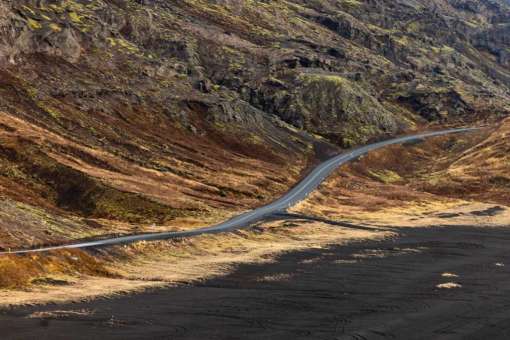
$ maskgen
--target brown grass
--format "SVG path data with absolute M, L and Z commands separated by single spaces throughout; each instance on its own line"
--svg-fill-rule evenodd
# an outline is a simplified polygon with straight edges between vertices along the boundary
M 0 288 L 5 288 L 14 289 L 25 288 L 37 282 L 53 282 L 52 275 L 88 275 L 105 276 L 113 276 L 97 259 L 84 252 L 77 250 L 69 250 L 47 255 L 41 255 L 37 254 L 24 256 L 6 255 L 0 257 Z
M 365 212 L 375 214 L 392 208 L 419 206 L 428 206 L 432 208 L 431 202 L 435 202 L 433 209 L 448 209 L 464 204 L 465 199 L 493 204 L 509 205 L 510 186 L 506 186 L 506 174 L 510 173 L 510 163 L 508 159 L 508 151 L 510 147 L 510 138 L 506 138 L 510 130 L 510 118 L 494 129 L 473 133 L 432 138 L 419 143 L 412 143 L 405 145 L 396 145 L 374 151 L 358 160 L 343 167 L 321 186 L 319 190 L 311 195 L 310 199 L 300 205 L 296 210 L 304 213 L 335 217 L 346 217 L 358 215 Z
M 416 182 L 415 187 L 435 194 L 453 197 L 469 199 L 506 205 L 510 205 L 510 118 L 505 120 L 494 130 L 487 135 L 479 142 L 467 149 L 455 158 L 450 158 L 447 166 L 436 171 L 432 171 L 420 181 Z
M 5 303 L 40 302 L 54 300 L 63 301 L 133 290 L 185 281 L 199 280 L 229 272 L 236 264 L 257 261 L 270 261 L 275 255 L 286 251 L 303 249 L 364 238 L 385 237 L 390 234 L 346 230 L 317 223 L 298 222 L 294 223 L 284 222 L 265 225 L 261 228 L 222 235 L 209 235 L 187 240 L 170 242 L 140 243 L 124 247 L 117 247 L 93 257 L 83 252 L 60 252 L 49 255 L 6 257 L 0 259 L 0 287 L 12 289 L 31 288 L 31 295 L 20 291 L 2 295 L 9 296 Z M 294 210 L 301 213 L 381 225 L 402 226 L 423 226 L 457 224 L 506 225 L 510 219 L 509 209 L 492 216 L 478 216 L 475 212 L 494 208 L 492 196 L 487 199 L 488 205 L 481 202 L 467 202 L 431 180 L 446 173 L 456 172 L 462 181 L 480 181 L 477 172 L 470 168 L 470 164 L 487 165 L 492 174 L 504 177 L 507 170 L 504 151 L 509 139 L 504 138 L 507 128 L 508 120 L 498 130 L 483 134 L 438 138 L 414 145 L 395 146 L 374 152 L 354 163 L 345 166 Z M 29 234 L 40 235 L 33 244 L 45 239 L 56 243 L 70 235 L 91 236 L 105 234 L 108 230 L 120 233 L 191 229 L 225 218 L 235 212 L 219 209 L 210 215 L 179 217 L 163 225 L 144 224 L 140 225 L 106 219 L 85 219 L 75 216 L 54 215 L 48 220 L 44 209 L 34 209 L 27 205 L 13 204 L 10 208 L 15 209 L 26 225 L 30 225 Z M 8 228 L 6 223 L 2 227 L 5 232 L 4 244 L 10 246 L 22 241 L 27 236 L 15 234 L 20 228 Z M 251 172 L 261 170 L 255 166 L 252 170 L 235 169 L 240 176 L 250 176 Z M 0 212 L 0 220 L 17 215 L 3 208 Z M 238 190 L 225 195 L 242 195 L 242 186 L 237 185 Z M 99 175 L 105 174 L 104 166 L 93 170 Z M 49 230 L 55 233 L 52 237 L 41 233 Z M 265 183 L 260 177 L 257 186 Z M 87 290 L 87 286 L 94 287 L 94 292 Z M 363 256 L 378 256 L 378 254 L 363 254 Z M 428 188 L 425 183 L 436 185 Z M 444 213 L 454 216 L 445 218 Z M 73 226 L 75 234 L 68 227 Z
M 299 223 L 275 222 L 261 226 L 254 229 L 219 235 L 206 235 L 191 239 L 169 242 L 142 242 L 127 246 L 113 248 L 101 256 L 105 267 L 89 267 L 88 274 L 82 274 L 65 260 L 72 254 L 57 254 L 35 258 L 23 257 L 9 258 L 11 270 L 20 263 L 28 265 L 24 271 L 32 274 L 21 277 L 19 283 L 25 290 L 0 290 L 0 306 L 18 304 L 72 301 L 101 296 L 141 290 L 148 288 L 206 279 L 214 276 L 223 275 L 233 270 L 238 264 L 271 261 L 278 255 L 288 251 L 326 247 L 331 244 L 340 244 L 356 240 L 392 237 L 392 233 L 360 230 L 353 230 L 330 226 L 319 223 Z M 42 269 L 30 273 L 35 264 L 44 264 Z M 30 278 L 34 275 L 39 275 L 44 279 L 35 281 Z M 3 287 L 18 287 L 15 283 Z M 61 257 L 58 262 L 52 262 L 57 256 Z M 30 285 L 25 286 L 28 280 L 32 280 Z M 104 275 L 97 277 L 97 272 Z
M 262 204 L 288 189 L 297 179 L 312 155 L 305 152 L 298 155 L 297 150 L 306 146 L 295 147 L 296 157 L 290 165 L 283 161 L 283 156 L 270 148 L 264 151 L 263 143 L 252 148 L 252 142 L 244 140 L 241 147 L 234 137 L 227 140 L 218 132 L 210 131 L 211 138 L 196 136 L 191 140 L 182 133 L 171 134 L 173 147 L 170 151 L 134 149 L 128 154 L 107 147 L 97 148 L 18 117 L 0 111 L 0 200 L 4 203 L 0 208 L 0 248 L 24 248 L 52 244 L 60 244 L 73 240 L 103 235 L 150 232 L 200 226 L 218 222 L 239 211 Z M 155 158 L 149 162 L 137 158 L 151 154 Z

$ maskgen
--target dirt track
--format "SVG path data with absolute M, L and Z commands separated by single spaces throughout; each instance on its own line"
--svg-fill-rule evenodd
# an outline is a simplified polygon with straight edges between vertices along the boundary
M 340 247 L 285 254 L 269 265 L 245 265 L 229 276 L 204 282 L 201 284 L 154 291 L 143 294 L 74 304 L 24 308 L 5 311 L 0 315 L 1 339 L 10 339 L 271 339 L 451 339 L 510 338 L 510 228 L 495 228 L 449 227 L 428 229 L 405 229 L 400 237 L 380 242 L 362 242 Z M 450 282 L 461 284 L 461 288 L 439 289 L 436 285 Z M 459 277 L 441 277 L 445 273 L 455 274 Z

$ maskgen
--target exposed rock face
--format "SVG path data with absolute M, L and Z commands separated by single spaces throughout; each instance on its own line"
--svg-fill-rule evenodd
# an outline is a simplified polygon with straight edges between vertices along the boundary
M 414 122 L 441 120 L 476 119 L 477 114 L 507 113 L 509 104 L 510 16 L 508 3 L 500 0 L 445 0 L 313 1 L 295 0 L 283 3 L 261 1 L 189 0 L 176 3 L 158 0 L 131 1 L 125 0 L 21 0 L 0 3 L 0 63 L 5 71 L 21 81 L 18 85 L 30 83 L 39 93 L 35 99 L 59 105 L 64 97 L 69 108 L 79 110 L 101 110 L 112 114 L 113 106 L 107 102 L 99 106 L 97 99 L 106 95 L 127 105 L 174 112 L 165 115 L 191 131 L 198 131 L 197 124 L 183 118 L 180 101 L 199 98 L 220 107 L 226 102 L 243 101 L 300 128 L 325 136 L 342 145 L 364 142 L 371 137 L 394 132 Z M 251 110 L 242 109 L 237 105 L 233 110 L 220 110 L 226 117 L 205 121 L 226 123 L 234 121 L 249 128 Z M 54 83 L 44 81 L 50 72 L 55 73 Z M 71 68 L 57 65 L 62 61 L 73 64 Z M 76 80 L 81 75 L 87 78 L 86 85 Z M 75 119 L 63 114 L 70 123 Z M 89 68 L 100 73 L 90 74 Z
M 336 75 L 325 74 L 303 73 L 293 80 L 291 88 L 285 87 L 275 80 L 267 82 L 262 91 L 262 99 L 257 101 L 262 103 L 261 107 L 266 111 L 277 114 L 285 121 L 293 125 L 324 136 L 340 145 L 348 147 L 361 142 L 366 142 L 371 136 L 394 132 L 398 130 L 398 123 L 400 119 L 387 110 L 378 100 L 355 81 Z
M 298 110 L 307 120 L 305 127 L 318 134 L 323 134 L 335 142 L 348 147 L 366 141 L 371 136 L 397 131 L 399 119 L 390 112 L 374 97 L 353 81 L 338 76 L 305 74 L 301 76 L 302 84 L 295 100 Z
M 67 25 L 63 25 L 53 22 L 52 17 L 56 14 L 42 14 L 44 19 L 47 19 L 47 23 L 40 22 L 38 17 L 35 12 L 25 5 L 20 6 L 27 11 L 12 11 L 10 6 L 4 2 L 0 6 L 0 32 L 2 33 L 0 37 L 0 62 L 15 64 L 20 55 L 34 54 L 41 53 L 49 56 L 60 57 L 65 60 L 71 62 L 77 62 L 82 52 L 82 48 L 77 37 L 77 32 Z M 41 7 L 47 5 L 46 2 L 40 2 Z
M 0 39 L 0 63 L 8 61 L 14 62 L 11 57 L 13 53 L 13 37 L 15 34 L 15 28 L 11 26 L 11 19 L 13 15 L 9 7 L 6 3 L 2 2 L 0 5 L 0 33 L 1 31 Z
M 176 77 L 199 92 L 211 94 L 232 91 L 245 100 L 300 127 L 330 136 L 338 135 L 349 128 L 334 131 L 336 126 L 349 125 L 354 115 L 360 114 L 356 121 L 367 123 L 366 133 L 395 132 L 398 126 L 405 125 L 393 104 L 412 110 L 428 120 L 443 118 L 453 100 L 455 110 L 462 108 L 456 119 L 479 110 L 485 100 L 487 110 L 492 110 L 494 101 L 485 94 L 497 95 L 503 104 L 508 102 L 509 18 L 508 5 L 501 1 L 440 0 L 430 1 L 320 1 L 310 2 L 297 0 L 283 4 L 224 0 L 191 0 L 174 4 L 162 1 L 142 1 L 64 0 L 30 1 L 3 1 L 0 8 L 0 58 L 2 62 L 20 65 L 31 55 L 43 55 L 60 58 L 74 64 L 87 63 L 92 66 L 120 68 L 123 56 L 131 58 L 130 64 L 145 74 L 153 85 L 159 82 L 158 77 Z M 300 74 L 326 72 L 345 79 L 363 90 L 361 96 L 373 104 L 371 113 L 361 106 L 358 112 L 354 104 L 350 106 L 348 115 L 336 115 L 338 125 L 322 122 L 325 113 L 312 117 L 306 103 L 299 103 L 299 92 L 307 91 L 309 84 L 302 82 Z M 474 102 L 456 100 L 452 94 L 460 83 L 465 83 Z M 352 101 L 348 91 L 333 91 L 343 104 Z M 273 94 L 271 88 L 276 83 L 291 91 L 279 89 Z M 416 82 L 428 87 L 416 92 Z M 325 77 L 324 90 L 328 88 L 329 79 Z M 387 91 L 387 87 L 398 88 L 398 92 Z M 435 94 L 422 96 L 429 89 Z M 433 90 L 438 85 L 442 91 Z M 339 111 L 346 111 L 340 104 Z

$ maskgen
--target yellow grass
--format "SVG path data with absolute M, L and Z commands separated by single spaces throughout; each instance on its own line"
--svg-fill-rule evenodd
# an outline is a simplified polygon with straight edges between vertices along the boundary
M 343 244 L 354 240 L 369 239 L 379 239 L 392 236 L 391 232 L 382 232 L 347 229 L 329 226 L 321 223 L 303 223 L 297 225 L 286 222 L 274 222 L 259 228 L 255 231 L 241 231 L 234 233 L 218 235 L 206 235 L 191 239 L 175 242 L 140 243 L 115 249 L 116 257 L 107 267 L 108 271 L 117 277 L 97 277 L 76 274 L 72 275 L 60 274 L 50 278 L 57 278 L 65 284 L 59 285 L 39 284 L 24 290 L 0 290 L 0 306 L 54 302 L 66 302 L 121 294 L 129 292 L 139 292 L 152 287 L 160 287 L 177 284 L 181 282 L 192 282 L 226 274 L 235 269 L 237 265 L 245 263 L 262 263 L 272 261 L 279 254 L 289 251 L 326 247 L 333 244 Z M 260 280 L 272 280 L 287 279 L 283 277 L 265 278 Z M 120 262 L 118 258 L 126 258 Z

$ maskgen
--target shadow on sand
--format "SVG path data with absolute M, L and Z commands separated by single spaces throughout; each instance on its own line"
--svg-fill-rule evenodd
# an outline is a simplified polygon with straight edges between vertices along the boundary
M 298 214 L 282 212 L 273 214 L 270 218 L 266 220 L 276 221 L 283 220 L 297 220 L 304 221 L 319 222 L 334 226 L 337 226 L 352 229 L 372 231 L 387 231 L 394 230 L 387 228 L 383 228 L 375 226 L 374 227 L 368 226 L 358 225 L 343 221 L 337 221 L 320 217 L 301 214 Z

